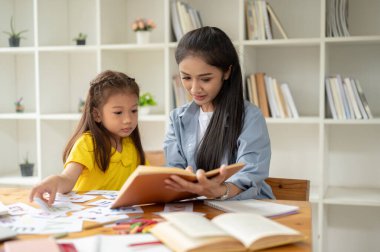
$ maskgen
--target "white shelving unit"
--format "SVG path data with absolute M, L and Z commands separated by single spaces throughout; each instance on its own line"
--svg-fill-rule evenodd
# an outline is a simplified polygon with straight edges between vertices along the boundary
M 380 25 L 380 1 L 370 0 L 349 0 L 349 29 L 352 36 L 344 38 L 325 38 L 325 0 L 269 0 L 285 29 L 290 39 L 275 39 L 271 41 L 247 41 L 245 31 L 244 0 L 187 0 L 191 5 L 200 11 L 204 24 L 222 28 L 230 36 L 239 52 L 244 76 L 261 70 L 290 85 L 301 119 L 267 119 L 272 145 L 272 158 L 270 176 L 302 178 L 311 180 L 311 199 L 313 210 L 313 251 L 376 251 L 380 244 L 377 236 L 380 232 L 380 173 L 378 167 L 380 160 L 380 86 Z M 169 113 L 172 108 L 171 76 L 178 71 L 174 56 L 176 44 L 170 25 L 170 0 L 113 0 L 111 5 L 110 0 L 0 0 L 0 30 L 9 30 L 9 17 L 14 16 L 17 30 L 28 29 L 20 48 L 9 48 L 6 34 L 0 35 L 0 158 L 2 162 L 0 172 L 0 185 L 31 185 L 50 174 L 59 173 L 62 168 L 61 153 L 68 138 L 80 117 L 77 113 L 79 98 L 84 98 L 89 82 L 98 72 L 108 69 L 122 71 L 135 78 L 143 91 L 149 91 L 157 98 L 158 104 L 152 115 L 140 116 L 140 127 L 144 148 L 148 150 L 161 149 Z M 359 78 L 375 119 L 369 120 L 333 120 L 325 116 L 324 76 L 338 74 Z M 158 26 L 152 33 L 152 44 L 138 46 L 130 26 L 136 17 L 152 18 Z M 34 177 L 21 177 L 18 164 L 27 152 L 36 169 Z M 87 46 L 75 46 L 72 40 L 80 32 L 88 33 Z M 15 113 L 14 100 L 24 96 L 26 111 L 22 113 Z

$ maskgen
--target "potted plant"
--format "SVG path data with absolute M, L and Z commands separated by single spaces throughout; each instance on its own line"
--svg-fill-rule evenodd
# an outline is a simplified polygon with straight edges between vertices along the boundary
M 28 157 L 28 153 L 26 153 L 26 155 L 24 159 L 24 162 L 20 164 L 21 175 L 24 176 L 33 176 L 33 172 L 34 164 L 29 162 Z
M 87 36 L 86 34 L 80 32 L 77 37 L 76 37 L 72 40 L 76 41 L 76 44 L 79 45 L 84 45 L 86 44 L 86 40 Z
M 6 34 L 9 35 L 9 46 L 12 47 L 19 47 L 21 38 L 22 39 L 25 39 L 25 37 L 22 37 L 21 34 L 27 32 L 27 30 L 23 30 L 19 32 L 16 32 L 14 26 L 14 20 L 12 15 L 11 17 L 10 24 L 10 28 L 11 28 L 10 32 L 6 31 L 2 31 Z
M 157 103 L 152 95 L 148 92 L 147 92 L 140 95 L 139 100 L 139 113 L 142 114 L 149 114 L 150 110 L 151 107 L 157 105 Z
M 137 18 L 132 24 L 132 29 L 135 33 L 136 31 L 136 39 L 138 44 L 144 44 L 149 43 L 150 37 L 150 33 L 155 27 L 156 29 L 156 24 L 151 19 Z
M 18 112 L 19 113 L 24 112 L 24 106 L 22 102 L 23 101 L 23 97 L 20 97 L 15 103 L 15 108 L 16 112 Z

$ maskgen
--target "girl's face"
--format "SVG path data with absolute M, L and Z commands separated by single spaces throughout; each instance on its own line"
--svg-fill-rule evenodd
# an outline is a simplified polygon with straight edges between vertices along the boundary
M 111 95 L 101 109 L 95 109 L 94 117 L 97 122 L 101 122 L 106 129 L 119 141 L 123 138 L 129 136 L 137 126 L 138 120 L 138 99 L 137 95 L 131 93 L 125 92 L 119 92 Z
M 201 57 L 193 56 L 186 56 L 179 64 L 179 69 L 182 83 L 185 88 L 193 98 L 194 102 L 200 106 L 204 112 L 210 112 L 214 111 L 214 108 L 212 102 L 219 92 L 223 84 L 223 81 L 229 78 L 230 70 L 224 73 L 218 68 L 210 65 L 205 62 Z

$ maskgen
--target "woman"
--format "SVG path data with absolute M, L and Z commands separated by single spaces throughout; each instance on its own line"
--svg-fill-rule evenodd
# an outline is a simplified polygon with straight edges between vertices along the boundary
M 269 137 L 264 117 L 258 108 L 243 99 L 241 70 L 237 53 L 229 37 L 220 29 L 213 27 L 204 27 L 185 34 L 179 43 L 175 55 L 183 85 L 193 98 L 192 102 L 173 110 L 170 115 L 170 124 L 164 143 L 165 154 L 168 166 L 180 167 L 196 172 L 198 179 L 198 183 L 192 183 L 175 176 L 165 181 L 168 188 L 178 191 L 186 191 L 211 198 L 225 200 L 223 199 L 275 198 L 270 188 L 264 181 L 268 176 L 271 153 Z M 219 167 L 223 164 L 229 164 L 240 162 L 247 164 L 244 168 L 225 181 L 225 170 L 222 168 L 219 176 L 208 180 L 203 172 Z

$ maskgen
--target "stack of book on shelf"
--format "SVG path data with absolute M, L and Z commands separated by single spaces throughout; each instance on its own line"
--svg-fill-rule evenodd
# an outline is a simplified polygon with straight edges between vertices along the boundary
M 171 22 L 173 31 L 177 41 L 179 41 L 182 36 L 186 33 L 192 30 L 199 28 L 203 26 L 202 20 L 199 11 L 193 8 L 187 3 L 177 0 L 172 0 L 170 4 L 171 4 L 170 8 L 171 14 Z
M 325 81 L 327 101 L 329 110 L 330 111 L 326 111 L 331 115 L 333 119 L 369 119 L 373 118 L 372 114 L 362 88 L 358 80 L 350 77 L 343 78 L 339 75 L 330 77 L 326 77 Z
M 251 75 L 247 77 L 246 88 L 247 92 L 247 96 L 250 102 L 254 104 L 262 110 L 264 117 L 281 118 L 299 118 L 298 110 L 297 109 L 292 95 L 290 91 L 289 85 L 286 83 L 279 83 L 276 79 L 269 76 L 264 73 L 259 72 Z
M 331 37 L 337 37 L 350 36 L 348 29 L 348 0 L 327 0 L 326 5 L 327 9 L 326 18 L 326 36 Z
M 248 39 L 251 40 L 269 40 L 273 39 L 272 23 L 274 24 L 282 38 L 287 39 L 288 37 L 283 27 L 273 9 L 269 3 L 265 0 L 247 0 L 245 6 L 246 24 Z
M 191 96 L 183 86 L 181 82 L 180 77 L 179 75 L 174 75 L 172 78 L 172 82 L 174 94 L 174 106 L 176 107 L 180 107 L 189 102 L 192 101 L 192 97 Z

